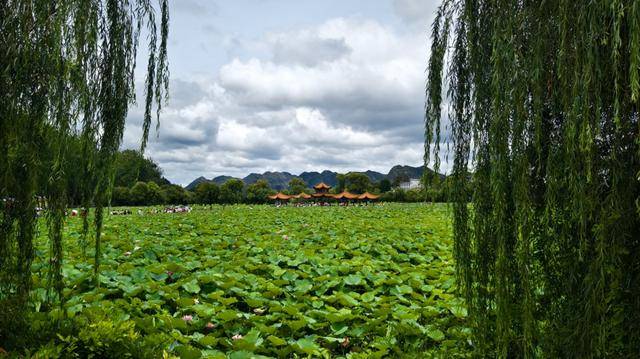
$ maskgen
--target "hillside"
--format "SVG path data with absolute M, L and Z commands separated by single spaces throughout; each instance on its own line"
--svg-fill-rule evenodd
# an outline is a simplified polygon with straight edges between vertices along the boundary
M 281 190 L 287 187 L 290 180 L 297 177 L 287 172 L 266 172 L 262 174 L 253 173 L 242 179 L 247 184 L 251 184 L 256 182 L 261 179 L 265 180 L 269 183 L 270 187 L 277 190 Z
M 267 181 L 272 189 L 282 190 L 287 188 L 289 181 L 294 178 L 301 178 L 310 187 L 322 182 L 332 186 L 337 185 L 337 173 L 329 170 L 325 170 L 321 172 L 304 172 L 296 176 L 288 172 L 273 172 L 269 171 L 261 174 L 256 173 L 252 173 L 241 179 L 246 184 L 251 184 L 262 179 Z M 393 182 L 397 178 L 422 178 L 425 166 L 414 167 L 405 165 L 396 165 L 390 169 L 387 174 L 369 170 L 362 172 L 369 177 L 372 182 L 378 182 L 386 178 Z M 219 176 L 212 179 L 211 180 L 201 176 L 185 187 L 189 190 L 194 190 L 199 183 L 206 182 L 213 182 L 219 185 L 235 177 L 225 176 Z M 446 176 L 440 174 L 441 179 Z M 432 172 L 432 170 L 427 168 L 427 171 Z

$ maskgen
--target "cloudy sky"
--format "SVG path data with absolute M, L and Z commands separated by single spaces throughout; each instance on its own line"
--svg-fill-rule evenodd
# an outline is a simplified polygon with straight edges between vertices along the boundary
M 210 178 L 224 174 L 241 177 L 253 172 L 276 171 L 302 172 L 328 169 L 340 172 L 372 169 L 386 173 L 391 166 L 398 164 L 418 165 L 422 164 L 425 71 L 428 54 L 428 32 L 438 0 L 172 0 L 169 48 L 171 78 L 169 106 L 162 113 L 159 132 L 152 134 L 146 155 L 158 162 L 169 180 L 185 185 L 200 175 Z M 141 132 L 142 109 L 133 107 L 129 115 L 123 147 L 138 148 Z

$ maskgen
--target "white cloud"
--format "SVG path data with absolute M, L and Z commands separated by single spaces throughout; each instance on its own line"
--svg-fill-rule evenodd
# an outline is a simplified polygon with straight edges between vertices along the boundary
M 290 136 L 294 141 L 300 144 L 315 144 L 319 146 L 339 146 L 343 148 L 380 146 L 385 143 L 385 138 L 379 134 L 371 133 L 364 131 L 356 131 L 352 127 L 335 125 L 327 121 L 326 117 L 318 109 L 302 108 L 295 109 L 295 121 L 291 121 L 289 126 Z
M 235 59 L 220 69 L 220 85 L 232 93 L 242 105 L 259 107 L 288 106 L 304 106 L 331 109 L 347 108 L 353 111 L 369 109 L 379 112 L 394 111 L 399 107 L 418 109 L 422 107 L 422 97 L 427 49 L 424 38 L 419 34 L 400 35 L 389 28 L 370 20 L 348 19 L 334 19 L 312 29 L 300 30 L 305 34 L 302 38 L 307 39 L 313 32 L 317 38 L 341 40 L 352 50 L 339 58 L 310 66 L 297 63 L 284 63 L 254 58 L 244 61 Z M 297 47 L 295 40 L 301 38 L 297 33 L 270 35 L 270 38 L 289 38 L 291 47 Z M 375 127 L 375 123 L 369 122 L 359 124 Z M 348 117 L 334 120 L 349 120 Z
M 216 3 L 210 0 L 180 0 L 175 2 L 173 9 L 179 12 L 187 13 L 192 16 L 210 16 L 218 12 L 218 8 Z
M 322 63 L 335 61 L 342 58 L 350 53 L 351 49 L 346 43 L 344 38 L 321 37 L 319 33 L 314 31 L 305 30 L 292 34 L 285 34 L 281 33 L 268 36 L 267 40 L 272 48 L 274 63 L 299 64 L 305 66 L 314 66 Z
M 425 29 L 430 27 L 436 11 L 441 2 L 440 0 L 394 0 L 393 3 L 396 13 L 405 21 L 409 24 L 415 26 Z
M 427 59 L 426 36 L 419 32 L 399 32 L 375 21 L 359 18 L 336 18 L 315 26 L 284 32 L 272 32 L 253 42 L 255 47 L 264 49 L 269 56 L 230 59 L 213 77 L 172 81 L 171 96 L 174 100 L 163 114 L 159 137 L 150 139 L 148 155 L 158 161 L 170 180 L 184 184 L 201 175 L 209 177 L 225 174 L 242 177 L 252 172 L 277 171 L 299 172 L 328 169 L 342 171 L 370 169 L 385 172 L 392 166 L 398 164 L 420 165 L 422 157 L 424 70 Z M 139 139 L 140 111 L 132 111 L 125 138 L 125 146 L 130 147 Z

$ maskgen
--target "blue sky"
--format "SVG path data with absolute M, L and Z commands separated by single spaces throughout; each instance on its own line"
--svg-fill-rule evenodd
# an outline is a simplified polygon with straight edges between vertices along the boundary
M 421 165 L 425 74 L 429 43 L 429 29 L 438 0 L 317 1 L 251 0 L 171 0 L 169 55 L 171 76 L 169 104 L 163 112 L 159 132 L 151 136 L 147 155 L 160 164 L 167 178 L 175 183 L 186 184 L 201 175 L 209 178 L 224 174 L 243 177 L 253 172 L 278 171 L 299 172 L 328 169 L 341 172 L 371 169 L 385 172 L 395 164 Z M 123 147 L 138 148 L 142 109 L 133 107 L 129 114 Z

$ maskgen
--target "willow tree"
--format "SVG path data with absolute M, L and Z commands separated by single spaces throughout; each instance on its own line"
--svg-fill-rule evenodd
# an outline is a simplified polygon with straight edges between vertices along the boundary
M 52 301 L 62 304 L 64 284 L 61 271 L 64 251 L 62 233 L 68 197 L 66 184 L 72 176 L 81 177 L 85 207 L 95 206 L 95 257 L 94 268 L 97 275 L 100 258 L 100 242 L 103 207 L 108 203 L 112 179 L 112 163 L 121 143 L 128 107 L 135 100 L 134 91 L 136 56 L 140 34 L 146 34 L 148 41 L 148 57 L 145 88 L 145 113 L 143 125 L 142 151 L 145 146 L 154 109 L 159 113 L 167 92 L 168 80 L 167 56 L 168 16 L 168 1 L 164 0 L 153 3 L 149 0 L 5 0 L 0 3 L 0 151 L 0 285 L 0 342 L 21 328 L 20 317 L 28 307 L 32 276 L 31 266 L 34 255 L 34 238 L 37 228 L 36 213 L 37 195 L 46 199 L 48 210 L 46 218 L 50 248 L 49 285 Z M 72 150 L 82 152 L 80 157 L 68 147 L 72 140 L 80 139 L 82 145 Z M 43 177 L 45 185 L 38 186 Z
M 473 347 L 480 357 L 636 357 L 640 351 L 640 150 L 639 123 L 640 83 L 640 0 L 543 1 L 503 0 L 444 0 L 433 24 L 426 99 L 426 158 L 438 157 L 439 143 L 449 143 L 453 152 L 452 191 L 455 259 L 459 286 L 467 301 L 473 333 Z M 450 134 L 441 137 L 442 120 L 450 123 Z

